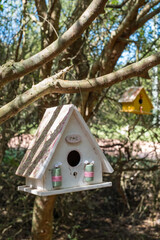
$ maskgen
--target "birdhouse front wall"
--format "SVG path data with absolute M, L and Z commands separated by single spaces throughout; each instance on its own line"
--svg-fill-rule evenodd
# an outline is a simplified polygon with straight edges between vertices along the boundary
M 84 175 L 86 163 L 88 160 L 88 163 L 94 162 L 93 166 L 94 172 L 94 178 L 90 183 L 102 183 L 102 166 L 100 158 L 98 152 L 96 152 L 95 148 L 90 141 L 87 133 L 81 124 L 78 120 L 75 113 L 73 114 L 70 119 L 63 133 L 59 143 L 54 153 L 46 171 L 44 175 L 44 190 L 53 190 L 52 173 L 54 169 L 58 166 L 61 170 L 61 174 L 57 177 L 61 180 L 61 188 L 66 188 L 86 185 L 89 183 L 85 181 Z M 71 136 L 76 136 L 73 142 Z
M 134 102 L 130 102 L 132 103 L 123 103 L 122 106 L 122 111 L 125 112 L 133 112 L 135 109 Z
M 153 106 L 151 101 L 144 89 L 143 87 L 131 87 L 125 92 L 119 100 L 120 103 L 122 103 L 122 112 L 126 112 L 138 114 L 151 114 L 151 110 L 153 109 Z
M 147 113 L 150 114 L 150 112 L 152 108 L 152 107 L 151 103 L 149 99 L 146 95 L 144 91 L 144 89 L 142 89 L 142 90 L 139 95 L 138 95 L 134 101 L 134 107 L 136 112 L 141 114 L 145 113 L 146 115 Z

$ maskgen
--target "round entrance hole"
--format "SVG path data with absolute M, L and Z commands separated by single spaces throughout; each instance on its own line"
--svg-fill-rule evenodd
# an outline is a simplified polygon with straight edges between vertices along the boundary
M 80 160 L 80 154 L 75 150 L 74 150 L 70 152 L 67 157 L 68 164 L 73 167 L 77 166 L 79 164 Z
M 142 104 L 143 103 L 143 99 L 140 98 L 139 100 L 139 104 Z

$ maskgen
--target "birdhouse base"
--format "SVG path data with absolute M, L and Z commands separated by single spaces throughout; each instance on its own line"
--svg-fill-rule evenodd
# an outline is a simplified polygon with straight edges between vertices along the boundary
M 62 189 L 57 189 L 49 191 L 36 189 L 34 188 L 32 188 L 26 185 L 20 186 L 18 188 L 19 191 L 22 191 L 34 194 L 34 195 L 43 196 L 48 196 L 62 194 L 66 193 L 82 191 L 95 189 L 99 188 L 110 187 L 112 186 L 112 183 L 110 182 L 105 182 L 101 183 L 88 185 L 77 187 L 68 188 Z
M 128 111 L 130 110 L 120 110 L 120 112 L 131 113 L 142 115 L 152 115 L 152 113 L 150 112 L 146 112 L 142 111 L 142 112 L 134 110 Z

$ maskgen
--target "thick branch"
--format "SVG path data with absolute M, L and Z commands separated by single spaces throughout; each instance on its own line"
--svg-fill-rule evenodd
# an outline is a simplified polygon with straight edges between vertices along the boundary
M 58 0 L 51 1 L 53 0 L 50 0 L 48 4 L 48 16 L 51 16 L 51 14 L 54 10 L 55 5 L 57 1 Z
M 139 0 L 134 3 L 130 2 L 130 3 L 128 7 L 128 12 L 122 22 L 115 31 L 112 31 L 111 36 L 109 40 L 105 46 L 100 57 L 94 62 L 91 71 L 91 76 L 94 77 L 99 70 L 101 75 L 108 73 L 112 71 L 120 55 L 124 49 L 127 44 L 128 43 L 122 43 L 120 39 L 126 35 L 127 40 L 128 39 L 131 31 L 134 32 L 136 27 L 135 28 L 135 24 L 132 26 L 137 16 L 139 7 L 145 2 L 141 0 Z
M 153 67 L 160 64 L 160 52 L 150 56 L 136 63 L 134 63 L 122 69 L 112 73 L 105 75 L 101 77 L 76 81 L 70 81 L 58 79 L 55 79 L 55 76 L 47 78 L 38 84 L 33 86 L 31 89 L 22 94 L 18 96 L 12 101 L 4 106 L 0 110 L 0 124 L 4 122 L 38 99 L 43 96 L 50 93 L 62 93 L 60 94 L 69 93 L 73 93 L 85 91 L 92 91 L 97 89 L 110 87 L 116 83 L 121 82 L 132 77 L 139 76 L 146 72 Z
M 159 0 L 155 0 L 154 2 L 151 2 L 145 5 L 144 7 L 140 12 L 137 17 L 137 21 L 138 21 L 143 17 L 155 6 L 160 2 Z
M 45 0 L 35 0 L 36 7 L 39 15 L 43 17 L 44 19 L 46 16 L 47 8 Z M 42 18 L 40 18 L 40 21 L 42 21 Z
M 112 32 L 111 37 L 106 47 L 105 46 L 105 51 L 108 51 L 108 49 L 112 48 L 116 41 L 119 37 L 130 24 L 134 17 L 136 15 L 140 5 L 142 4 L 142 0 L 140 0 L 135 3 L 137 4 L 134 4 L 132 8 L 128 11 L 127 16 L 125 18 L 116 30 Z
M 140 19 L 140 20 L 135 22 L 136 28 L 137 29 L 143 26 L 146 22 L 152 18 L 157 14 L 160 13 L 160 7 L 156 9 L 150 13 L 149 13 L 143 17 L 141 18 Z
M 66 48 L 72 44 L 76 39 L 78 39 L 85 30 L 98 15 L 104 11 L 104 7 L 107 1 L 108 0 L 93 0 L 92 2 L 86 10 L 81 16 L 64 34 L 51 44 L 40 52 L 28 59 L 17 63 L 13 63 L 9 66 L 3 65 L 0 69 L 0 87 L 4 86 L 6 83 L 25 75 L 31 72 L 40 67 L 44 64 L 50 61 L 54 58 Z

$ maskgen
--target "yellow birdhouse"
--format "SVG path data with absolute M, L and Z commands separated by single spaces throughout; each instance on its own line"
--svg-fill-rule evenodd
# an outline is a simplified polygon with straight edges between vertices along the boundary
M 150 99 L 147 94 L 144 88 L 142 87 L 131 87 L 125 92 L 119 100 L 120 103 L 122 103 L 122 112 L 126 112 L 138 114 L 152 114 L 151 111 L 153 108 L 153 106 Z

